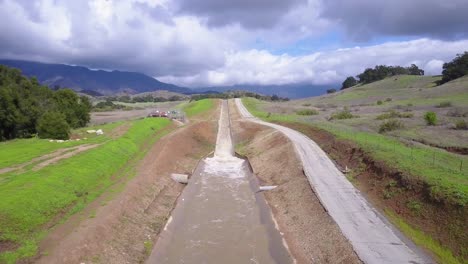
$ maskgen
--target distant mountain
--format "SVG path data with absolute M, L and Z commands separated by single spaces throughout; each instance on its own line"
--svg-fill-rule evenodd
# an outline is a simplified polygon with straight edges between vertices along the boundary
M 281 97 L 286 97 L 292 99 L 296 99 L 317 96 L 321 95 L 326 94 L 326 90 L 333 88 L 339 89 L 340 84 L 332 85 L 318 85 L 306 84 L 303 83 L 299 84 L 273 85 L 239 85 L 227 86 L 215 87 L 197 88 L 193 90 L 199 92 L 214 91 L 219 92 L 223 92 L 231 90 L 243 90 L 265 95 L 273 95 L 275 94 Z
M 175 85 L 161 82 L 156 79 L 141 73 L 132 72 L 116 71 L 91 70 L 85 67 L 60 64 L 49 64 L 36 62 L 15 60 L 8 60 L 0 59 L 0 64 L 20 69 L 25 75 L 29 77 L 35 76 L 41 84 L 54 88 L 58 86 L 70 88 L 87 94 L 94 95 L 102 94 L 107 95 L 123 92 L 133 94 L 152 91 L 163 90 L 180 93 L 193 93 L 192 89 L 177 86 Z

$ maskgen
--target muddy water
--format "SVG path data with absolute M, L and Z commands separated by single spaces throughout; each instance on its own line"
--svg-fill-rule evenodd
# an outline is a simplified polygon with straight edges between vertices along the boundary
M 258 188 L 246 161 L 235 157 L 231 139 L 229 116 L 227 102 L 224 101 L 221 110 L 216 148 L 214 157 L 208 158 L 201 162 L 181 196 L 168 224 L 160 236 L 147 263 L 278 263 L 292 263 L 291 259 L 282 238 L 273 221 L 270 209 L 266 204 L 262 194 L 255 192 Z

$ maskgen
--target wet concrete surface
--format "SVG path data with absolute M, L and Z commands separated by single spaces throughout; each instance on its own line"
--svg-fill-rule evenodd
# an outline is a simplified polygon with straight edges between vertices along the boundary
M 169 221 L 156 244 L 146 263 L 293 263 L 284 241 L 274 222 L 270 209 L 266 203 L 262 193 L 257 192 L 258 185 L 246 160 L 235 157 L 232 144 L 228 109 L 226 100 L 222 106 L 215 155 L 202 161 L 192 176 L 188 185 L 180 197 Z

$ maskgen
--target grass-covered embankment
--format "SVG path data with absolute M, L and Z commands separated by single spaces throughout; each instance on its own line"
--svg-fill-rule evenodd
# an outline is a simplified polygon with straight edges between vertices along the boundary
M 190 117 L 204 113 L 208 111 L 213 108 L 215 104 L 213 99 L 201 99 L 203 100 L 193 101 L 183 105 L 182 108 L 188 117 Z
M 371 179 L 374 188 L 381 191 L 378 198 L 384 206 L 385 211 L 392 221 L 397 226 L 416 243 L 432 251 L 437 258 L 445 263 L 459 263 L 464 261 L 457 260 L 454 255 L 462 259 L 466 258 L 467 234 L 461 230 L 465 227 L 468 198 L 468 158 L 433 147 L 421 145 L 408 145 L 394 137 L 373 132 L 363 132 L 346 125 L 331 121 L 306 121 L 298 115 L 267 114 L 263 109 L 265 103 L 251 98 L 244 98 L 243 102 L 247 109 L 254 115 L 268 122 L 280 123 L 299 130 L 308 136 L 311 128 L 330 134 L 333 138 L 323 143 L 333 147 L 326 149 L 332 157 L 339 154 L 333 152 L 341 142 L 351 142 L 358 151 L 350 151 L 349 156 L 359 152 L 364 153 L 359 159 L 366 159 L 373 164 L 366 164 L 362 160 L 360 165 L 370 167 L 374 172 L 376 177 Z M 346 145 L 341 151 L 349 149 L 350 145 Z M 376 163 L 385 165 L 376 168 Z M 392 179 L 386 178 L 382 175 L 389 175 Z M 360 167 L 354 172 L 359 174 Z
M 2 142 L 0 142 L 0 149 L 2 150 L 0 153 L 0 169 L 24 163 L 29 161 L 34 158 L 47 154 L 59 149 L 72 147 L 84 144 L 102 143 L 109 139 L 107 133 L 98 137 L 96 134 L 87 134 L 85 130 L 92 129 L 101 129 L 106 132 L 110 131 L 118 126 L 122 125 L 122 122 L 116 122 L 98 126 L 78 129 L 72 131 L 72 134 L 76 134 L 87 138 L 86 140 L 74 141 L 68 141 L 60 143 L 55 142 L 51 142 L 47 139 L 32 138 L 26 139 L 18 139 Z
M 21 259 L 36 255 L 39 240 L 47 233 L 47 226 L 62 221 L 71 214 L 78 212 L 97 197 L 110 186 L 118 180 L 119 171 L 123 169 L 128 162 L 136 157 L 142 157 L 140 152 L 167 132 L 165 128 L 171 123 L 169 119 L 157 118 L 148 118 L 135 121 L 126 133 L 118 139 L 107 141 L 98 147 L 61 161 L 56 164 L 47 166 L 37 171 L 28 171 L 18 174 L 13 173 L 2 175 L 3 180 L 0 184 L 0 243 L 7 249 L 0 252 L 0 262 L 13 263 Z

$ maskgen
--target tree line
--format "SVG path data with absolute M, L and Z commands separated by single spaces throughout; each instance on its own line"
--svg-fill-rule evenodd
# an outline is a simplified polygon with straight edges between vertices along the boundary
M 362 73 L 357 75 L 359 81 L 352 76 L 347 77 L 342 84 L 342 90 L 353 86 L 359 83 L 366 84 L 381 80 L 388 77 L 398 75 L 424 75 L 424 70 L 420 69 L 417 65 L 413 64 L 410 67 L 394 66 L 378 65 L 373 68 L 368 68 Z
M 0 65 L 0 141 L 8 140 L 16 138 L 25 138 L 37 135 L 42 138 L 69 139 L 70 128 L 76 128 L 85 126 L 90 121 L 90 113 L 92 106 L 89 100 L 86 96 L 78 96 L 73 90 L 67 89 L 61 89 L 55 92 L 46 86 L 40 85 L 36 78 L 28 78 L 22 75 L 20 70 Z
M 163 97 L 156 97 L 150 94 L 142 96 L 136 96 L 132 97 L 128 95 L 118 96 L 112 96 L 102 97 L 102 99 L 109 101 L 115 101 L 127 103 L 151 102 L 160 102 L 175 101 L 179 101 L 184 100 L 184 97 L 176 95 L 167 98 Z
M 281 97 L 275 94 L 270 96 L 268 95 L 263 95 L 252 92 L 237 90 L 233 91 L 228 91 L 221 93 L 212 93 L 200 94 L 192 95 L 190 101 L 196 101 L 209 98 L 226 99 L 234 98 L 249 97 L 255 98 L 260 100 L 269 101 L 289 101 L 290 99 L 286 97 Z
M 414 64 L 409 67 L 378 65 L 373 68 L 368 68 L 362 73 L 356 76 L 358 79 L 352 76 L 347 77 L 342 84 L 342 88 L 340 89 L 345 89 L 354 86 L 358 84 L 366 84 L 381 80 L 387 77 L 397 75 L 424 75 L 424 71 Z M 462 54 L 457 54 L 455 58 L 450 62 L 443 64 L 442 79 L 438 83 L 439 85 L 463 76 L 468 75 L 468 52 L 466 51 Z

